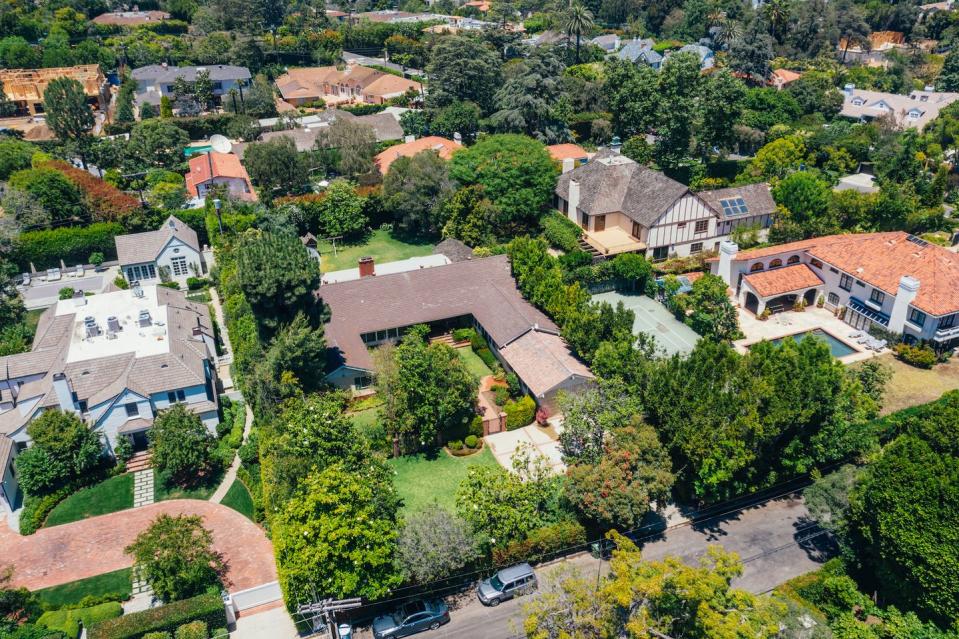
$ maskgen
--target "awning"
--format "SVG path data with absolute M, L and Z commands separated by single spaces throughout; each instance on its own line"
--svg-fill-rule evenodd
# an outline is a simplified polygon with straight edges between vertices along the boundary
M 129 434 L 146 430 L 152 427 L 153 423 L 153 419 L 138 418 L 129 420 L 122 425 L 117 429 L 118 434 Z
M 870 307 L 857 298 L 851 297 L 848 306 L 851 309 L 874 322 L 881 324 L 884 326 L 888 326 L 889 322 L 889 316 Z

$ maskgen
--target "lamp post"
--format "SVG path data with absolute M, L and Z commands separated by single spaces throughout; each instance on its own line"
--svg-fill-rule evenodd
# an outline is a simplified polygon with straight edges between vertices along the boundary
M 217 217 L 218 223 L 219 232 L 222 236 L 223 233 L 222 218 L 221 212 L 222 206 L 222 201 L 218 198 L 213 199 L 213 203 Z

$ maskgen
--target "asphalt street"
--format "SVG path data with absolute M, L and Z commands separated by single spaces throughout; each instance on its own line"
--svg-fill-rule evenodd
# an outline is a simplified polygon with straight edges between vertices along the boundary
M 808 512 L 800 497 L 789 496 L 697 523 L 675 526 L 642 545 L 643 556 L 655 561 L 669 555 L 677 556 L 694 565 L 710 545 L 718 544 L 738 554 L 743 562 L 743 575 L 734 581 L 734 586 L 755 593 L 767 592 L 779 584 L 801 574 L 815 570 L 835 552 L 831 540 L 809 520 Z M 512 600 L 494 608 L 483 607 L 471 592 L 448 602 L 451 609 L 451 622 L 438 630 L 425 632 L 414 636 L 424 639 L 509 639 L 522 637 L 523 599 Z M 604 574 L 608 566 L 585 552 L 537 569 L 542 590 L 549 588 L 551 574 L 564 567 L 573 566 L 589 575 Z M 356 631 L 355 637 L 365 639 L 372 636 L 368 628 Z

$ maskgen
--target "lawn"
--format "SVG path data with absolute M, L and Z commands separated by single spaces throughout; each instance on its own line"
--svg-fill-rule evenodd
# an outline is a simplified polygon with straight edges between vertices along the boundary
M 133 474 L 124 474 L 112 477 L 104 481 L 76 492 L 58 504 L 50 513 L 43 526 L 48 527 L 67 523 L 98 515 L 110 513 L 133 507 Z
M 348 414 L 355 427 L 363 432 L 377 422 L 380 412 L 380 406 Z
M 238 478 L 229 488 L 221 503 L 235 510 L 253 521 L 254 507 L 251 495 L 245 485 Z
M 435 245 L 421 240 L 398 239 L 391 232 L 383 230 L 375 230 L 362 244 L 341 244 L 337 240 L 336 255 L 334 255 L 331 243 L 320 241 L 318 248 L 321 254 L 321 272 L 327 272 L 357 267 L 358 259 L 369 255 L 374 258 L 375 263 L 384 263 L 431 254 Z
M 890 367 L 893 373 L 892 377 L 887 385 L 882 414 L 888 414 L 902 409 L 932 401 L 939 398 L 945 392 L 959 388 L 959 358 L 953 357 L 947 362 L 928 370 L 916 368 L 903 363 L 889 353 L 880 357 L 881 361 Z
M 483 361 L 473 350 L 471 347 L 456 348 L 456 352 L 463 361 L 470 372 L 479 379 L 493 374 L 489 367 Z
M 38 323 L 41 316 L 46 310 L 45 308 L 41 309 L 36 309 L 27 311 L 25 318 L 25 323 L 31 331 L 35 332 Z
M 131 568 L 125 568 L 119 570 L 84 579 L 79 580 L 56 586 L 39 590 L 35 592 L 41 603 L 52 609 L 79 603 L 85 597 L 90 596 L 97 597 L 112 594 L 118 594 L 123 600 L 130 599 L 132 586 L 131 579 Z
M 154 472 L 154 491 L 155 501 L 160 501 L 178 499 L 185 499 L 208 500 L 216 490 L 219 485 L 224 473 L 224 469 L 220 469 L 207 481 L 194 487 L 188 488 L 181 488 L 172 483 L 168 483 L 165 478 L 158 472 Z
M 456 490 L 471 466 L 485 466 L 502 470 L 488 449 L 484 448 L 480 453 L 464 457 L 454 457 L 443 451 L 439 451 L 434 458 L 430 459 L 423 455 L 407 456 L 388 460 L 395 473 L 394 483 L 403 504 L 402 509 L 403 513 L 408 515 L 422 510 L 434 503 L 450 511 L 454 510 Z

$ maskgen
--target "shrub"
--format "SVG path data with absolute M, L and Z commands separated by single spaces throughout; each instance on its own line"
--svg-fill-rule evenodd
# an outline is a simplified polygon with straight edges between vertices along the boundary
M 467 341 L 472 341 L 473 337 L 476 333 L 475 329 L 469 328 L 461 328 L 453 330 L 452 334 L 454 341 L 458 342 Z
M 65 162 L 57 160 L 43 166 L 55 169 L 61 173 L 83 193 L 95 221 L 116 221 L 122 219 L 139 210 L 141 205 L 138 199 L 122 191 L 111 184 L 92 175 L 88 171 L 76 168 Z
M 499 365 L 499 364 L 496 358 L 489 349 L 484 347 L 474 351 L 479 358 L 491 369 L 496 369 Z
M 463 446 L 463 442 L 459 440 L 455 440 L 448 443 L 447 445 L 451 450 L 456 451 L 462 450 Z
M 175 290 L 180 290 L 180 284 L 175 281 L 168 281 L 166 282 L 162 282 L 158 285 Z
M 526 426 L 533 422 L 536 410 L 536 405 L 534 400 L 530 396 L 525 396 L 519 400 L 507 402 L 503 409 L 507 416 L 507 430 L 512 430 Z
M 229 635 L 227 628 L 221 628 L 216 628 L 211 631 L 210 635 L 211 639 L 228 639 Z
M 484 433 L 483 432 L 483 419 L 481 415 L 476 415 L 472 420 L 469 426 L 468 431 L 471 436 L 482 437 Z
M 89 263 L 95 267 L 99 267 L 105 260 L 104 254 L 100 251 L 96 251 L 91 253 L 88 259 Z
M 180 626 L 193 621 L 202 621 L 208 626 L 223 627 L 227 624 L 223 602 L 218 594 L 212 592 L 195 597 L 179 601 L 163 606 L 101 622 L 88 629 L 88 639 L 138 639 L 151 632 L 173 632 Z
M 505 375 L 505 380 L 506 380 L 510 396 L 517 399 L 522 393 L 519 378 L 515 373 L 510 372 Z
M 245 443 L 240 446 L 237 452 L 240 459 L 243 464 L 248 465 L 253 464 L 258 462 L 258 438 L 255 431 L 253 432 Z
M 120 617 L 123 613 L 121 604 L 117 602 L 108 602 L 86 608 L 68 609 L 60 609 L 43 613 L 37 621 L 38 624 L 51 630 L 57 630 L 62 632 L 68 637 L 77 637 L 80 632 L 80 622 L 87 629 L 99 622 Z
M 471 448 L 475 449 L 478 445 L 479 441 L 476 435 L 470 434 L 464 439 L 464 444 L 467 448 Z
M 348 112 L 354 115 L 359 116 L 369 115 L 381 112 L 387 108 L 388 104 L 360 104 L 358 105 L 346 105 L 338 106 L 337 108 Z
M 543 236 L 550 245 L 554 248 L 568 252 L 574 251 L 578 245 L 578 241 L 582 234 L 581 228 L 569 219 L 560 213 L 554 211 L 543 217 L 542 222 L 543 232 Z
M 534 562 L 548 558 L 550 554 L 584 545 L 586 541 L 586 532 L 582 525 L 574 521 L 564 521 L 535 530 L 524 540 L 511 543 L 504 547 L 493 548 L 492 555 L 494 563 L 499 566 L 512 564 L 525 561 Z
M 42 526 L 46 518 L 57 504 L 71 494 L 73 490 L 69 488 L 63 488 L 52 493 L 40 497 L 28 495 L 24 500 L 19 522 L 19 530 L 22 535 L 31 535 Z
M 904 343 L 894 345 L 893 349 L 897 357 L 903 362 L 915 367 L 926 369 L 932 368 L 937 362 L 937 356 L 934 350 L 928 346 L 909 345 Z
M 151 632 L 143 635 L 142 639 L 173 639 L 172 635 L 168 632 Z
M 494 395 L 494 399 L 497 405 L 501 407 L 505 406 L 510 399 L 510 395 L 508 387 L 502 386 L 498 386 L 493 389 Z
M 211 283 L 209 279 L 205 278 L 191 277 L 187 277 L 187 286 L 188 290 L 193 291 L 202 289 L 208 287 Z
M 125 290 L 129 289 L 130 285 L 128 281 L 126 280 L 122 274 L 118 274 L 114 280 L 114 284 L 118 289 Z
M 175 633 L 175 639 L 208 639 L 208 625 L 202 621 L 193 621 L 193 622 L 180 626 Z
M 131 441 L 128 437 L 117 437 L 117 443 L 114 448 L 114 452 L 117 458 L 124 462 L 129 460 L 134 455 L 133 445 Z
M 12 260 L 24 270 L 28 270 L 31 262 L 39 270 L 59 266 L 62 259 L 65 263 L 82 263 L 93 252 L 99 252 L 113 259 L 116 255 L 114 237 L 125 232 L 121 224 L 113 222 L 100 222 L 83 227 L 62 227 L 48 230 L 28 231 L 21 233 L 13 245 Z
M 58 296 L 60 300 L 68 300 L 72 298 L 75 292 L 72 287 L 64 287 L 59 289 Z

